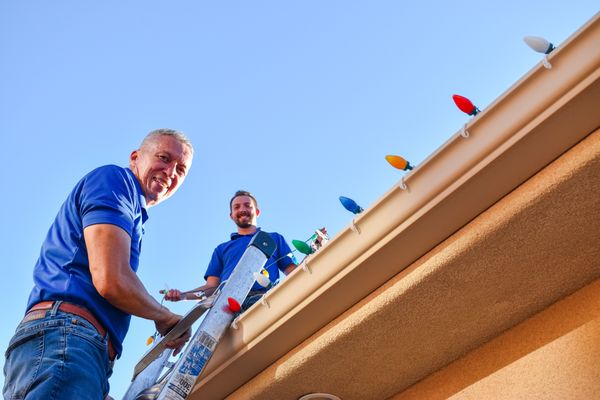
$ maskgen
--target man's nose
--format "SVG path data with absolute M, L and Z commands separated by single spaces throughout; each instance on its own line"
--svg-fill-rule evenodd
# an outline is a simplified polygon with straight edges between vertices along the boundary
M 175 176 L 176 172 L 176 167 L 175 163 L 170 163 L 166 166 L 165 171 L 166 172 L 168 177 L 172 178 Z

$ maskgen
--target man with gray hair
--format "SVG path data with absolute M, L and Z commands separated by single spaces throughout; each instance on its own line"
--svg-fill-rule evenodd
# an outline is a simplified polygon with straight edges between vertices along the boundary
M 61 207 L 44 240 L 39 258 L 34 269 L 34 286 L 30 294 L 25 315 L 6 351 L 4 399 L 104 399 L 109 393 L 108 379 L 112 373 L 113 362 L 122 352 L 122 344 L 129 327 L 131 315 L 154 321 L 157 331 L 164 335 L 182 318 L 159 303 L 149 294 L 137 275 L 144 224 L 148 218 L 146 210 L 173 195 L 186 178 L 192 163 L 193 147 L 183 133 L 169 129 L 159 129 L 149 133 L 138 149 L 129 154 L 129 168 L 106 165 L 91 171 L 78 182 Z M 190 330 L 167 345 L 178 352 L 192 334 Z

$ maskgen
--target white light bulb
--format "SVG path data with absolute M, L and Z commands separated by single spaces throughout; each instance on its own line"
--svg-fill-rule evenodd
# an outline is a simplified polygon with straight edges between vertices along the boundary
M 551 52 L 555 47 L 547 40 L 541 37 L 531 36 L 527 36 L 523 38 L 523 39 L 527 45 L 535 51 L 540 53 L 547 54 Z
M 254 272 L 253 275 L 255 279 L 259 284 L 260 286 L 265 287 L 269 286 L 270 282 L 269 278 L 262 274 L 263 273 Z

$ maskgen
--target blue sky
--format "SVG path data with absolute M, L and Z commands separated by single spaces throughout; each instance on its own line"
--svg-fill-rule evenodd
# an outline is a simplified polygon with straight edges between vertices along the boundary
M 468 117 L 456 108 L 450 96 L 456 93 L 470 98 L 482 110 L 540 62 L 541 56 L 528 48 L 521 39 L 527 35 L 544 36 L 558 46 L 598 12 L 598 1 L 586 0 L 568 2 L 551 0 L 479 2 L 465 1 L 271 1 L 219 2 L 183 1 L 51 1 L 4 0 L 0 2 L 0 132 L 4 150 L 5 180 L 10 191 L 1 197 L 0 288 L 3 321 L 0 342 L 5 349 L 23 313 L 32 283 L 32 271 L 42 240 L 59 207 L 76 181 L 91 169 L 104 164 L 127 165 L 127 157 L 149 130 L 167 126 L 187 132 L 197 150 L 189 177 L 174 198 L 149 210 L 139 276 L 154 296 L 166 285 L 186 289 L 202 284 L 204 271 L 214 247 L 227 239 L 234 227 L 228 216 L 228 201 L 235 189 L 251 190 L 259 199 L 259 226 L 282 233 L 288 240 L 308 238 L 316 228 L 326 226 L 332 237 L 349 226 L 352 216 L 339 205 L 338 196 L 348 196 L 367 209 L 399 181 L 402 173 L 386 164 L 385 154 L 400 154 L 416 166 L 459 130 Z M 111 381 L 111 394 L 120 399 L 128 384 L 134 365 L 145 350 L 145 340 L 153 331 L 153 323 L 135 318 Z M 181 302 L 172 308 L 183 314 L 193 304 Z

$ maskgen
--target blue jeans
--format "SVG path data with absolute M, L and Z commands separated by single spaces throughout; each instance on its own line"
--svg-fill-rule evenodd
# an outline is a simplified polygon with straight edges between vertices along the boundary
M 264 296 L 265 294 L 279 283 L 279 281 L 272 282 L 266 287 L 260 291 L 250 291 L 243 303 L 241 307 L 241 311 L 240 314 L 247 310 Z
M 92 324 L 78 316 L 57 310 L 59 302 L 57 302 L 52 309 L 47 311 L 45 317 L 28 321 L 25 320 L 19 324 L 6 352 L 6 360 L 4 368 L 5 382 L 3 392 L 5 400 L 27 399 L 52 400 L 103 400 L 109 391 L 108 379 L 112 373 L 112 363 L 108 357 L 108 343 L 107 338 L 100 336 Z

